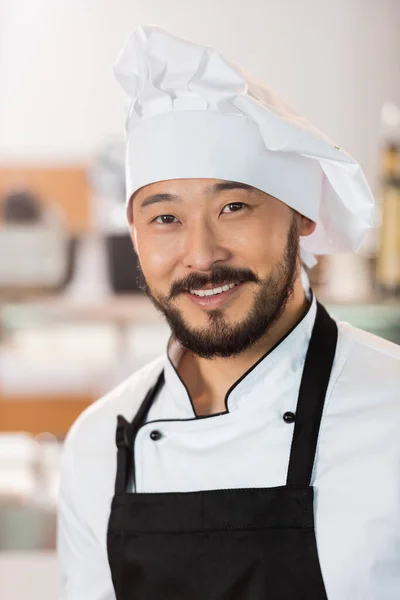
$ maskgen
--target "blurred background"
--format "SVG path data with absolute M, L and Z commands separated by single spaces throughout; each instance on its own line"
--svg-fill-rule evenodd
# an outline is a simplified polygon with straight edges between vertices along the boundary
M 138 23 L 155 23 L 181 36 L 216 47 L 277 92 L 359 161 L 377 198 L 383 225 L 371 233 L 358 256 L 345 255 L 321 259 L 310 275 L 315 291 L 335 316 L 400 344 L 400 1 L 389 0 L 166 0 L 0 0 L 0 563 L 0 600 L 24 600 L 28 596 L 45 600 L 58 599 L 55 517 L 60 456 L 64 435 L 80 412 L 137 368 L 164 351 L 169 331 L 137 287 L 137 263 L 127 232 L 124 210 L 123 135 L 125 100 L 112 75 L 112 66 L 127 35 Z

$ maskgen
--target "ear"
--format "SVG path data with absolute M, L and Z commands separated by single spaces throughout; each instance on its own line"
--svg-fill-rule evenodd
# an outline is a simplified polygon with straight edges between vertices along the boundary
M 129 232 L 134 249 L 136 253 L 137 254 L 138 254 L 137 245 L 137 240 L 136 229 L 133 223 L 134 222 L 130 222 L 129 227 Z
M 302 236 L 308 236 L 312 234 L 315 230 L 316 226 L 316 223 L 308 218 L 304 216 L 299 214 L 299 219 L 298 223 L 299 235 Z
M 126 213 L 127 218 L 129 225 L 129 232 L 134 249 L 137 255 L 137 245 L 136 232 L 135 227 L 133 221 L 133 201 L 132 203 L 133 196 L 132 196 L 129 201 L 127 206 Z
M 126 212 L 127 219 L 131 227 L 133 220 L 133 201 L 132 203 L 133 196 L 132 196 L 129 201 L 127 205 Z

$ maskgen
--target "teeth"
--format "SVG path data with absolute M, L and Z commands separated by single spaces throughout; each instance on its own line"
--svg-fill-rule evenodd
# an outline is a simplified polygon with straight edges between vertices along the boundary
M 221 287 L 204 290 L 189 290 L 191 294 L 192 294 L 203 297 L 204 296 L 210 296 L 222 293 L 231 289 L 237 285 L 236 283 L 230 283 L 232 284 L 227 284 Z

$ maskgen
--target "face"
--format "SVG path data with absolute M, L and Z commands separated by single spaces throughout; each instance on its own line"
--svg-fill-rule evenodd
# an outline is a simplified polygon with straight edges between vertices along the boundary
M 131 208 L 131 234 L 144 279 L 144 288 L 158 310 L 164 314 L 175 336 L 183 346 L 204 358 L 237 356 L 259 340 L 280 317 L 292 295 L 295 282 L 299 274 L 299 235 L 307 235 L 314 228 L 312 223 L 275 198 L 247 185 L 212 179 L 184 179 L 159 182 L 141 188 L 133 197 Z

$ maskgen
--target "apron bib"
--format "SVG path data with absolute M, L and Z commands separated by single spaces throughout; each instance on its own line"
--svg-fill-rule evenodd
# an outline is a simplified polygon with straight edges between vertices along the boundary
M 317 303 L 317 314 L 305 362 L 298 398 L 286 485 L 272 488 L 232 489 L 177 493 L 127 493 L 128 478 L 134 476 L 133 443 L 138 430 L 144 424 L 149 410 L 164 381 L 163 372 L 148 393 L 131 424 L 119 415 L 116 439 L 118 448 L 116 484 L 107 533 L 108 556 L 117 600 L 327 600 L 318 557 L 314 526 L 313 488 L 310 484 L 322 413 L 337 343 L 337 326 L 322 306 Z M 294 418 L 293 413 L 285 413 L 286 419 Z

